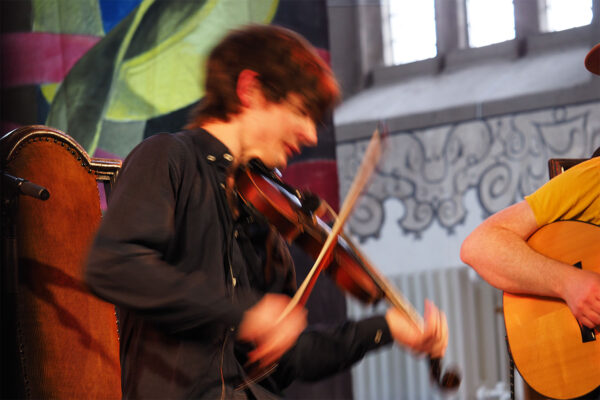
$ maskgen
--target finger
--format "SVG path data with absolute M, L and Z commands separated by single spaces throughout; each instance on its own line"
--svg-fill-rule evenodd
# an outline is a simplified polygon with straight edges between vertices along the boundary
M 443 357 L 444 354 L 447 347 L 448 341 L 448 330 L 446 317 L 445 313 L 441 312 L 440 315 L 440 337 L 436 344 L 431 353 L 433 357 Z
M 426 308 L 425 313 L 427 317 L 426 324 L 426 336 L 423 342 L 422 350 L 437 358 L 443 355 L 447 346 L 448 340 L 448 329 L 446 315 L 441 311 L 432 303 L 428 301 L 426 304 Z
M 593 324 L 594 327 L 600 325 L 600 314 L 597 312 L 593 310 L 589 310 L 585 313 L 585 317 L 590 320 Z
M 426 299 L 425 304 L 424 318 L 425 324 L 422 332 L 424 337 L 428 337 L 435 334 L 435 327 L 436 323 L 435 323 L 437 316 L 437 308 L 433 304 L 433 303 Z
M 433 355 L 435 354 L 443 335 L 442 318 L 442 314 L 437 308 L 435 314 L 435 318 L 433 321 L 434 326 L 432 327 L 432 331 L 431 335 L 427 340 L 425 350 L 428 354 Z
M 283 354 L 287 348 L 282 342 L 282 336 L 278 333 L 271 335 L 263 342 L 248 354 L 248 363 L 251 364 L 258 362 L 261 367 L 269 366 L 278 360 Z
M 593 329 L 595 328 L 596 324 L 586 317 L 584 316 L 582 316 L 579 320 L 579 322 L 583 325 L 588 328 Z
M 272 345 L 268 350 L 261 361 L 261 364 L 268 366 L 276 362 L 289 350 L 293 347 L 297 339 L 299 333 L 295 332 L 289 332 L 289 330 L 281 329 L 274 337 L 271 341 Z
M 430 350 L 433 345 L 439 340 L 440 332 L 441 321 L 440 316 L 440 312 L 430 300 L 426 300 L 425 307 L 425 328 L 423 334 L 423 350 Z
M 271 349 L 264 345 L 258 347 L 254 350 L 248 353 L 248 359 L 246 365 L 257 364 L 259 368 L 264 368 L 269 366 L 276 362 L 280 357 L 277 353 L 273 353 Z
M 436 333 L 436 343 L 437 343 L 442 339 L 443 331 L 444 329 L 442 320 L 443 316 L 443 312 L 442 312 L 438 310 L 437 318 Z
M 425 326 L 429 325 L 433 318 L 435 318 L 436 307 L 435 306 L 429 299 L 425 299 L 424 310 L 424 314 Z
M 448 326 L 446 314 L 442 312 L 443 335 L 443 341 L 442 339 L 443 349 L 443 353 L 447 347 L 449 339 L 449 328 Z
M 276 360 L 278 359 L 277 354 L 281 351 L 278 346 L 279 340 L 276 333 L 272 333 L 265 336 L 262 341 L 258 344 L 255 349 L 248 353 L 248 364 L 259 363 L 260 366 L 268 365 L 270 361 L 274 359 Z

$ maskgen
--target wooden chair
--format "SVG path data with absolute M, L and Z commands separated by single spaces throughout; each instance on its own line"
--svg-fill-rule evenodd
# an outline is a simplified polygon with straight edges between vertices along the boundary
M 93 296 L 82 281 L 82 268 L 89 247 L 101 218 L 99 182 L 109 191 L 121 165 L 121 161 L 91 158 L 81 146 L 63 132 L 44 126 L 29 126 L 14 130 L 0 139 L 0 157 L 2 164 L 2 244 L 3 248 L 2 285 L 2 389 L 2 398 L 117 399 L 121 397 L 118 334 L 114 307 Z M 20 194 L 21 186 L 4 177 L 5 174 L 24 179 L 46 188 L 51 196 L 45 201 Z
M 571 167 L 589 159 L 585 158 L 569 159 L 559 158 L 555 158 L 553 159 L 549 159 L 548 161 L 549 177 L 552 178 L 557 175 L 563 172 Z M 600 147 L 598 147 L 592 155 L 592 159 L 594 157 L 600 156 Z

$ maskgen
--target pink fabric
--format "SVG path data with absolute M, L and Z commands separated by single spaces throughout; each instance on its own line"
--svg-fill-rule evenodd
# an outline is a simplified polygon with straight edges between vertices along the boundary
M 301 189 L 307 189 L 316 194 L 329 203 L 332 208 L 337 211 L 339 204 L 338 182 L 337 173 L 337 165 L 335 160 L 313 160 L 296 163 L 289 166 L 283 171 L 283 180 L 291 185 Z
M 6 33 L 1 35 L 0 46 L 0 52 L 2 56 L 2 86 L 14 86 L 61 82 L 73 65 L 92 47 L 102 38 L 95 36 L 74 35 L 32 32 L 25 33 Z

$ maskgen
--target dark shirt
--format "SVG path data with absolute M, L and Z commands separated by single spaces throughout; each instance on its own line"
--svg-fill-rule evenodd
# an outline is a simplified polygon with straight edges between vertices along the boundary
M 291 294 L 295 284 L 293 264 L 285 243 L 270 227 L 242 208 L 240 218 L 235 218 L 228 204 L 226 181 L 233 160 L 225 146 L 206 131 L 197 130 L 171 134 L 158 134 L 144 141 L 133 150 L 125 161 L 88 259 L 85 276 L 90 288 L 100 297 L 117 305 L 119 313 L 123 397 L 128 398 L 213 398 L 225 392 L 225 398 L 244 397 L 246 391 L 258 398 L 269 398 L 270 393 L 278 393 L 295 379 L 313 380 L 335 373 L 357 361 L 368 351 L 391 341 L 389 330 L 383 316 L 357 322 L 348 322 L 329 332 L 305 331 L 294 347 L 283 356 L 276 371 L 258 385 L 252 383 L 236 393 L 233 388 L 246 381 L 246 373 L 243 367 L 245 346 L 236 341 L 236 330 L 246 310 L 251 307 L 267 292 Z

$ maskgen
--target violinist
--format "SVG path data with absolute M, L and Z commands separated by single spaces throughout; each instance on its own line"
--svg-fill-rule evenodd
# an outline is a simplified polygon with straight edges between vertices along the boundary
M 184 132 L 151 136 L 136 147 L 126 159 L 90 253 L 84 274 L 91 289 L 100 297 L 117 305 L 120 324 L 120 350 L 123 398 L 204 398 L 263 399 L 278 398 L 293 379 L 314 380 L 336 373 L 362 358 L 365 353 L 395 341 L 417 353 L 442 356 L 447 345 L 447 326 L 444 315 L 430 303 L 426 304 L 424 330 L 416 329 L 401 312 L 391 308 L 385 315 L 344 324 L 329 332 L 306 331 L 306 310 L 297 305 L 285 318 L 280 317 L 296 287 L 293 263 L 282 237 L 266 223 L 260 221 L 239 201 L 233 177 L 236 169 L 257 158 L 268 167 L 285 167 L 287 160 L 305 146 L 317 145 L 316 126 L 338 99 L 338 86 L 329 68 L 304 39 L 284 28 L 255 25 L 231 32 L 214 48 L 207 61 L 205 96 Z M 278 365 L 264 380 L 250 381 L 245 366 L 252 365 L 264 368 Z

